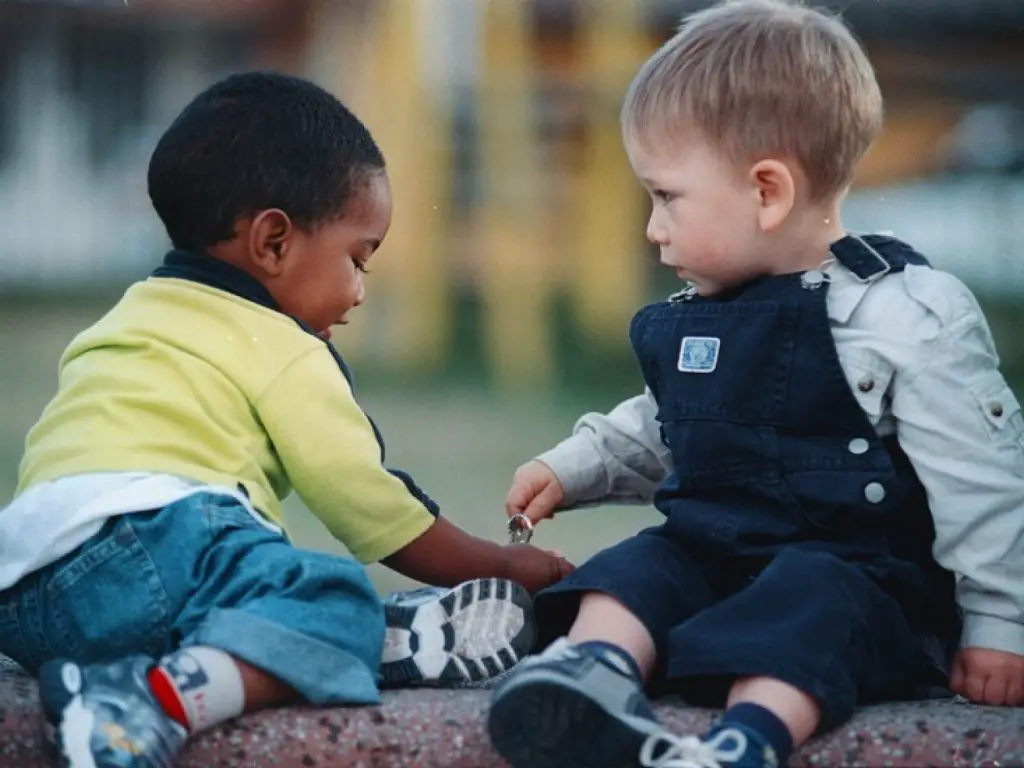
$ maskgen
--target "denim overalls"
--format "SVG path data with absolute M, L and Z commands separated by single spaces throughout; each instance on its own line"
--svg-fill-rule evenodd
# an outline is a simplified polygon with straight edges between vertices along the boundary
M 663 439 L 671 450 L 674 470 L 655 494 L 655 504 L 667 521 L 601 553 L 537 599 L 539 616 L 549 631 L 563 630 L 568 602 L 591 590 L 611 594 L 630 608 L 654 636 L 663 678 L 678 684 L 683 694 L 717 690 L 737 675 L 778 677 L 816 697 L 823 705 L 823 730 L 847 720 L 858 702 L 905 696 L 936 680 L 958 630 L 952 575 L 936 566 L 930 555 L 934 532 L 924 490 L 894 438 L 880 438 L 853 394 L 838 357 L 826 305 L 828 279 L 818 270 L 759 279 L 722 296 L 705 299 L 687 292 L 642 310 L 633 321 L 629 335 L 647 384 L 655 396 Z M 872 281 L 926 260 L 907 245 L 886 236 L 847 237 L 832 246 L 833 257 L 861 280 Z

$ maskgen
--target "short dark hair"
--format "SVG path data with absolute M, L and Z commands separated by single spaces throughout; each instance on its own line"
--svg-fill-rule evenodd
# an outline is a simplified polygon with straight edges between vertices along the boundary
M 148 171 L 148 194 L 175 248 L 199 250 L 233 238 L 236 220 L 269 208 L 282 208 L 299 226 L 308 227 L 343 216 L 350 198 L 369 173 L 385 168 L 383 155 L 365 125 L 333 95 L 307 80 L 273 72 L 252 72 L 234 75 L 215 84 L 195 97 L 161 137 L 151 156 Z

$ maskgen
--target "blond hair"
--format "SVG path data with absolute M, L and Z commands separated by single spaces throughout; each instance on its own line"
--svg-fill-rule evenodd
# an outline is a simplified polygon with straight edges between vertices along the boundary
M 688 16 L 675 35 L 643 65 L 630 87 L 621 112 L 625 139 L 663 148 L 694 130 L 733 163 L 748 163 L 776 155 L 796 161 L 809 180 L 811 197 L 817 201 L 840 195 L 851 183 L 859 160 L 881 130 L 883 109 L 881 95 L 871 64 L 857 41 L 839 18 L 788 0 L 728 0 Z

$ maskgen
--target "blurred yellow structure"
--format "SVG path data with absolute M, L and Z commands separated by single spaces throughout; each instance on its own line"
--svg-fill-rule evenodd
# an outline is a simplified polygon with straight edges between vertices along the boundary
M 651 46 L 637 31 L 641 26 L 640 5 L 619 0 L 594 0 L 582 24 L 580 64 L 584 91 L 588 96 L 584 109 L 586 130 L 582 165 L 573 190 L 573 242 L 571 288 L 581 327 L 595 340 L 621 337 L 632 315 L 646 296 L 645 274 L 634 257 L 642 231 L 644 203 L 622 147 L 618 118 L 621 98 Z
M 479 241 L 476 246 L 481 257 L 479 290 L 485 306 L 483 330 L 495 379 L 515 385 L 545 382 L 554 370 L 549 302 L 553 286 L 554 263 L 551 257 L 550 220 L 543 196 L 538 143 L 533 135 L 537 128 L 534 75 L 526 4 L 516 0 L 491 0 L 482 8 L 481 70 L 476 98 L 481 105 L 479 150 L 481 183 Z
M 629 318 L 645 297 L 647 272 L 643 267 L 643 197 L 628 167 L 618 128 L 618 103 L 631 77 L 656 43 L 641 33 L 640 4 L 618 0 L 594 0 L 586 6 L 578 41 L 565 41 L 572 75 L 584 96 L 578 106 L 582 128 L 575 174 L 544 166 L 549 143 L 542 134 L 537 79 L 545 63 L 537 47 L 529 4 L 518 0 L 491 0 L 480 4 L 478 48 L 479 73 L 473 95 L 478 117 L 478 156 L 479 190 L 472 214 L 458 222 L 468 234 L 462 238 L 481 301 L 483 346 L 494 380 L 512 388 L 550 384 L 555 358 L 551 303 L 556 293 L 569 293 L 581 329 L 598 343 L 621 343 Z M 379 289 L 386 293 L 390 316 L 384 334 L 374 333 L 374 347 L 391 364 L 412 370 L 436 367 L 448 349 L 451 285 L 459 280 L 451 254 L 443 252 L 451 239 L 446 223 L 451 213 L 445 206 L 452 181 L 450 158 L 444 157 L 444 132 L 452 127 L 439 112 L 422 75 L 422 34 L 416 34 L 426 4 L 399 0 L 378 0 L 369 28 L 368 65 L 360 68 L 373 74 L 354 89 L 356 109 L 365 118 L 388 157 L 395 192 L 396 216 L 386 249 L 397 258 L 384 261 Z M 366 354 L 365 332 L 348 349 L 356 355 Z
M 375 261 L 391 295 L 389 321 L 381 324 L 387 334 L 379 343 L 411 370 L 435 369 L 440 363 L 448 336 L 451 282 L 448 276 L 444 251 L 452 183 L 448 154 L 450 126 L 442 106 L 430 96 L 422 64 L 425 57 L 421 28 L 425 5 L 404 0 L 379 0 L 363 34 L 372 44 L 363 46 L 353 70 L 360 75 L 352 79 L 353 108 L 371 128 L 388 161 L 396 215 L 387 242 L 388 251 L 402 258 Z

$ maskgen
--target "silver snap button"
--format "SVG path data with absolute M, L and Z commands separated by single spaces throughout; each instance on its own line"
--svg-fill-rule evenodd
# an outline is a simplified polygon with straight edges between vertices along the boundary
M 867 440 L 862 438 L 856 438 L 851 440 L 848 446 L 849 452 L 855 455 L 864 455 L 869 449 L 869 444 Z
M 874 378 L 870 376 L 866 376 L 859 381 L 857 386 L 860 392 L 865 393 L 869 393 L 874 389 L 875 383 Z
M 815 269 L 804 272 L 801 277 L 801 284 L 803 288 L 813 290 L 819 288 L 826 280 L 825 275 L 819 270 Z
M 995 418 L 1001 418 L 1004 413 L 1004 409 L 1002 403 L 992 403 L 989 407 L 989 411 L 991 415 Z
M 867 501 L 873 504 L 877 504 L 884 500 L 886 493 L 884 486 L 880 483 L 876 482 L 872 482 L 864 487 L 864 495 Z

